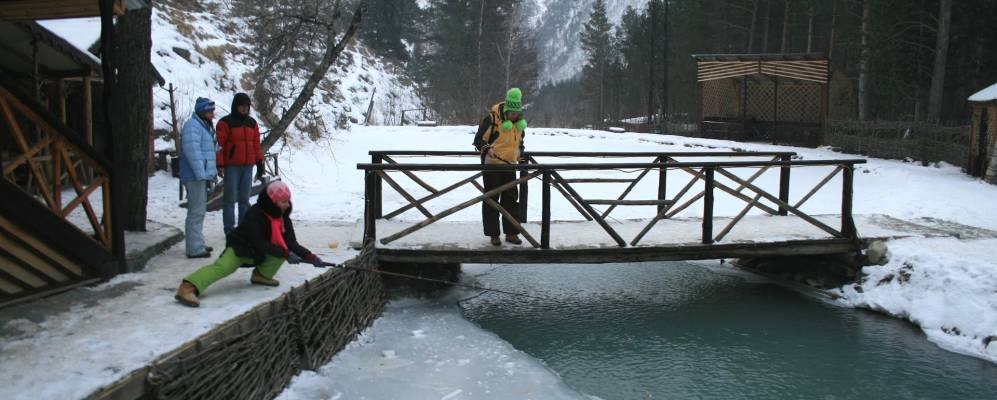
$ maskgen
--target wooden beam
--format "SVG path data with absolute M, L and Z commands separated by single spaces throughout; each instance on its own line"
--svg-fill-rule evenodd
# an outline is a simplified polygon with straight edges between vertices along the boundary
M 489 197 L 515 186 L 536 176 L 540 175 L 540 171 L 532 173 L 525 178 L 521 178 L 502 185 L 486 193 L 464 202 L 440 213 L 435 216 L 380 240 L 381 244 L 388 244 L 403 237 L 422 229 L 429 225 L 472 205 L 481 201 L 485 198 Z
M 474 250 L 405 249 L 377 248 L 376 255 L 381 262 L 431 263 L 487 263 L 522 264 L 594 264 L 659 261 L 702 260 L 778 256 L 794 256 L 839 254 L 853 252 L 855 248 L 855 242 L 847 239 L 820 239 L 778 242 L 716 244 L 706 245 L 699 243 L 689 243 L 671 246 L 656 246 L 620 248 L 611 247 L 588 249 L 550 249 L 546 250 L 525 248 Z
M 376 171 L 377 175 L 383 180 L 387 182 L 393 189 L 409 202 L 410 205 L 413 205 L 428 218 L 433 218 L 433 214 L 426 209 L 396 182 L 384 171 Z
M 95 0 L 5 0 L 0 3 L 0 20 L 7 21 L 17 21 L 72 18 L 95 17 L 100 16 L 99 2 Z M 125 12 L 124 0 L 115 0 L 113 11 L 115 16 L 122 16 Z
M 417 200 L 415 204 L 411 203 L 383 216 L 384 219 L 390 219 L 401 214 L 410 209 L 415 207 L 418 204 L 423 204 L 452 191 L 482 176 L 480 172 L 472 176 L 445 188 L 436 193 L 431 194 Z
M 24 136 L 10 107 L 9 102 L 5 99 L 0 98 L 0 107 L 12 131 L 12 135 L 24 153 L 28 153 L 30 149 Z M 44 175 L 39 165 L 35 162 L 33 158 L 29 157 L 27 161 L 35 178 L 39 182 L 38 186 L 49 208 L 56 210 L 58 205 L 56 204 L 48 186 L 47 180 Z

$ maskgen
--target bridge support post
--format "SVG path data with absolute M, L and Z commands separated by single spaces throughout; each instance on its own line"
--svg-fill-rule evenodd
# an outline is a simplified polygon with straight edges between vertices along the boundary
M 842 181 L 841 218 L 841 232 L 846 238 L 855 239 L 857 235 L 852 213 L 854 165 L 842 165 Z
M 663 164 L 659 170 L 658 188 L 657 199 L 660 200 L 667 200 L 667 169 L 665 165 L 667 159 L 660 157 L 655 161 Z M 666 206 L 663 204 L 657 206 L 657 214 L 661 214 Z
M 551 193 L 550 191 L 552 182 L 551 181 L 551 175 L 550 171 L 543 171 L 542 202 L 542 215 L 541 238 L 541 249 L 550 249 L 550 234 L 551 212 Z
M 518 194 L 519 196 L 518 201 L 519 215 L 520 219 L 519 223 L 526 223 L 528 220 L 528 195 L 529 179 L 520 184 Z M 526 170 L 520 170 L 520 178 L 526 178 L 530 172 Z
M 702 226 L 702 242 L 705 244 L 710 244 L 714 243 L 713 234 L 714 196 L 715 178 L 715 169 L 711 168 L 705 168 L 705 182 L 704 205 L 704 210 Z
M 790 177 L 791 169 L 789 165 L 783 165 L 780 170 L 780 181 L 779 198 L 783 203 L 789 204 Z M 788 209 L 780 205 L 779 210 L 779 215 L 784 216 L 788 216 Z M 791 161 L 791 155 L 782 155 L 779 160 L 787 163 Z
M 367 194 L 367 200 L 372 202 L 373 208 L 371 209 L 374 219 L 378 219 L 382 217 L 383 210 L 382 209 L 382 180 L 379 175 L 373 177 L 374 181 L 372 189 L 368 189 Z M 383 157 L 379 154 L 374 154 L 372 157 L 372 164 L 381 164 L 383 161 Z
M 363 246 L 369 245 L 373 246 L 376 239 L 376 221 L 377 219 L 375 207 L 375 193 L 378 188 L 377 181 L 378 177 L 375 171 L 368 169 L 365 173 L 365 199 L 364 222 L 364 227 Z

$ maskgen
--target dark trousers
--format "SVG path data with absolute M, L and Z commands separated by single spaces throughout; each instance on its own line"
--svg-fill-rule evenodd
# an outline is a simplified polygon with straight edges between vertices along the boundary
M 516 185 L 491 198 L 496 201 L 519 222 L 518 189 Z M 483 201 L 482 204 L 482 218 L 485 236 L 500 236 L 498 220 L 500 216 L 500 212 Z M 486 192 L 513 181 L 517 180 L 515 171 L 507 172 L 483 172 L 484 186 Z M 502 231 L 508 235 L 520 233 L 506 217 L 502 216 Z

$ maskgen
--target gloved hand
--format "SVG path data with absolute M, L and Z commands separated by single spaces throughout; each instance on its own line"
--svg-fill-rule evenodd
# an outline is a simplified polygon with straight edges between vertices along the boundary
M 310 263 L 316 268 L 324 268 L 325 266 L 323 260 L 313 253 L 310 253 L 304 257 L 304 260 Z
M 256 165 L 256 170 L 255 179 L 261 183 L 265 183 L 265 170 L 264 163 L 259 161 Z
M 296 255 L 296 254 L 292 252 L 288 254 L 286 261 L 290 264 L 299 264 L 302 260 L 302 258 Z

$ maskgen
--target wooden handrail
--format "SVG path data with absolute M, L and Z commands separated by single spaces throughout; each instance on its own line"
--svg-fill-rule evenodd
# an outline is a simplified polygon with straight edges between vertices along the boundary
M 371 152 L 374 163 L 357 165 L 368 177 L 366 226 L 372 235 L 375 220 L 380 218 L 380 182 L 388 171 L 401 171 L 412 177 L 414 171 L 444 172 L 471 171 L 477 173 L 437 193 L 416 200 L 394 181 L 387 182 L 410 203 L 388 215 L 392 218 L 407 210 L 418 209 L 429 219 L 380 240 L 384 244 L 390 243 L 471 205 L 482 201 L 501 212 L 505 210 L 489 199 L 490 195 L 517 185 L 526 185 L 532 178 L 543 179 L 541 233 L 539 242 L 527 235 L 527 240 L 535 247 L 547 250 L 550 246 L 550 201 L 551 187 L 558 188 L 585 218 L 597 222 L 621 248 L 627 244 L 605 220 L 606 214 L 597 213 L 591 205 L 628 206 L 656 206 L 657 214 L 628 245 L 636 247 L 643 236 L 661 219 L 667 219 L 701 199 L 703 203 L 702 242 L 707 245 L 722 240 L 751 209 L 756 208 L 772 215 L 791 214 L 828 233 L 834 238 L 857 239 L 852 214 L 853 172 L 855 165 L 866 163 L 865 159 L 792 160 L 789 152 L 771 152 L 764 155 L 772 158 L 767 160 L 677 161 L 668 156 L 656 158 L 654 162 L 636 163 L 572 163 L 538 164 L 533 156 L 526 158 L 531 162 L 516 165 L 412 163 L 381 162 L 388 157 L 385 152 Z M 475 179 L 483 173 L 495 171 L 522 172 L 523 177 L 435 215 L 428 212 L 423 204 L 470 182 L 484 191 Z M 839 171 L 843 171 L 842 202 L 842 224 L 840 232 L 798 208 L 829 182 Z M 656 199 L 626 199 L 630 189 L 641 179 L 579 178 L 565 179 L 559 171 L 615 171 L 640 173 L 642 177 L 655 170 L 660 171 L 658 193 Z M 831 174 L 823 178 L 794 206 L 789 200 L 789 181 L 792 167 L 835 167 Z M 714 202 L 716 189 L 747 203 L 745 207 L 715 236 L 713 230 Z M 632 183 L 619 199 L 584 199 L 571 184 L 604 182 Z M 665 185 L 668 169 L 682 170 L 694 176 L 674 198 L 667 198 Z M 779 168 L 779 191 L 766 191 L 753 182 L 771 168 Z M 680 199 L 700 180 L 705 186 L 704 190 L 673 210 Z M 740 168 L 759 168 L 748 178 L 739 177 L 730 170 Z M 734 182 L 735 187 L 716 181 L 720 176 Z M 514 221 L 520 231 L 529 235 L 519 224 L 526 220 L 520 216 L 520 221 Z M 599 153 L 610 158 L 619 153 Z M 514 219 L 510 213 L 502 212 L 507 218 Z M 458 152 L 432 152 L 438 155 Z M 430 152 L 408 152 L 423 155 Z M 620 157 L 632 157 L 632 152 Z M 658 155 L 663 153 L 640 153 Z
M 820 166 L 831 166 L 846 165 L 851 166 L 867 163 L 865 159 L 837 159 L 835 160 L 805 160 L 783 161 L 728 161 L 724 162 L 714 161 L 692 162 L 636 163 L 574 163 L 540 164 L 452 164 L 429 163 L 385 164 L 357 164 L 357 169 L 373 171 L 379 170 L 396 171 L 436 171 L 440 172 L 453 171 L 534 171 L 559 170 L 557 171 L 627 169 L 638 170 L 648 168 L 658 169 L 663 167 L 668 168 L 743 168 L 771 166 L 775 167 Z

